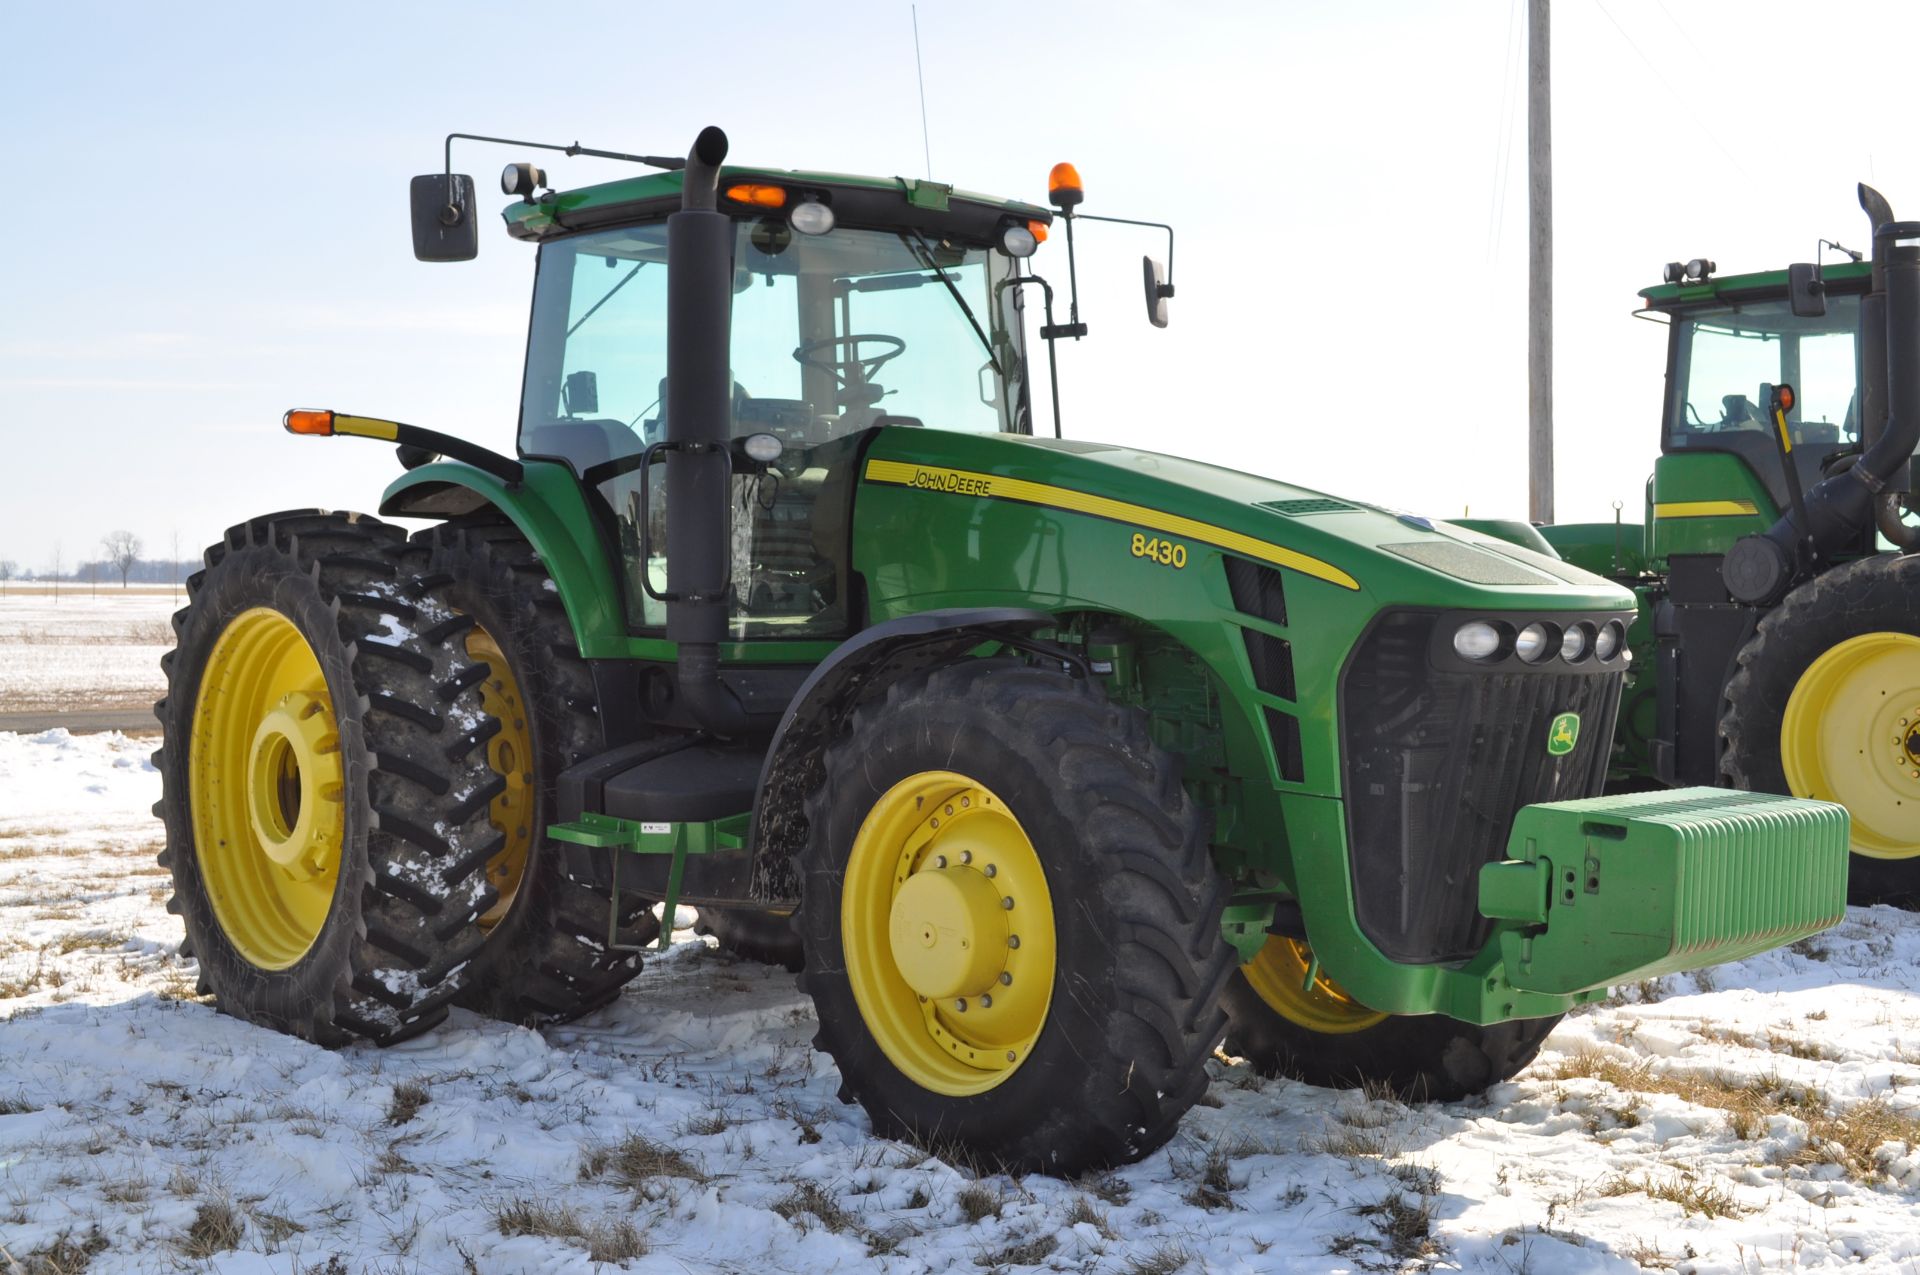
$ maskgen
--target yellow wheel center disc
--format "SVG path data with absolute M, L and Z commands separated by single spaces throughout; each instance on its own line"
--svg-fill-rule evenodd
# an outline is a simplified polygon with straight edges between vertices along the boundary
M 936 1000 L 990 992 L 1007 959 L 1008 918 L 992 880 L 970 867 L 951 867 L 914 874 L 902 885 L 893 902 L 889 927 L 893 960 L 908 985 L 919 995 Z
M 323 808 L 337 805 L 344 787 L 337 738 L 323 701 L 302 691 L 289 692 L 264 716 L 254 734 L 249 761 L 248 812 L 250 825 L 264 855 L 298 881 L 319 876 L 338 853 L 333 829 L 324 819 Z
M 875 801 L 856 835 L 846 866 L 841 893 L 841 930 L 847 977 L 864 1024 L 888 1059 L 913 1082 L 932 1092 L 953 1096 L 978 1094 L 995 1087 L 1026 1061 L 1048 1019 L 1057 958 L 1053 906 L 1042 859 L 1019 821 L 995 793 L 957 771 L 925 771 L 902 780 Z
M 270 608 L 257 606 L 231 618 L 214 641 L 203 670 L 190 733 L 188 789 L 196 859 L 220 930 L 242 959 L 263 970 L 291 967 L 312 948 L 330 916 L 345 836 L 344 772 L 336 722 L 323 671 L 311 646 L 290 618 Z
M 1796 683 L 1783 716 L 1780 744 L 1782 767 L 1791 795 L 1834 801 L 1849 807 L 1853 852 L 1893 861 L 1920 856 L 1920 638 L 1900 632 L 1864 634 L 1834 645 L 1811 664 Z

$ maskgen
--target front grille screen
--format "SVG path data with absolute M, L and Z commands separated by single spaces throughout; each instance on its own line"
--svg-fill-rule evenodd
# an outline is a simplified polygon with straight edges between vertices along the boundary
M 1479 867 L 1503 858 L 1514 813 L 1523 805 L 1598 795 L 1604 780 L 1622 677 L 1617 672 L 1461 670 L 1434 668 L 1428 656 L 1438 617 L 1430 613 L 1396 613 L 1383 618 L 1362 641 L 1344 676 L 1341 705 L 1351 862 L 1359 925 L 1383 953 L 1404 964 L 1466 960 L 1486 942 L 1492 924 L 1477 912 Z M 1555 757 L 1547 746 L 1556 717 L 1569 711 L 1580 715 L 1578 742 L 1571 752 Z

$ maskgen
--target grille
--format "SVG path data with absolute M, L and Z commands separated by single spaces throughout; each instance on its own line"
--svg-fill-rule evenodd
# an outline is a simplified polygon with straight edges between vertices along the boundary
M 1244 629 L 1243 635 L 1256 687 L 1261 691 L 1290 700 L 1296 699 L 1296 688 L 1290 642 L 1252 629 Z
M 1483 946 L 1492 924 L 1477 912 L 1478 871 L 1483 864 L 1503 858 L 1514 814 L 1525 804 L 1595 796 L 1604 781 L 1622 678 L 1617 672 L 1451 670 L 1434 668 L 1428 654 L 1438 616 L 1428 612 L 1386 615 L 1362 640 L 1343 678 L 1341 709 L 1351 862 L 1359 926 L 1383 953 L 1406 964 L 1463 960 Z M 1554 718 L 1567 711 L 1580 714 L 1581 728 L 1576 748 L 1563 756 L 1551 756 L 1546 746 Z
M 1225 561 L 1231 595 L 1235 609 L 1279 626 L 1285 626 L 1287 622 L 1283 580 L 1279 572 L 1245 559 L 1227 556 Z
M 1296 499 L 1261 502 L 1260 507 L 1290 516 L 1349 511 L 1356 507 L 1351 504 L 1331 498 L 1301 498 Z

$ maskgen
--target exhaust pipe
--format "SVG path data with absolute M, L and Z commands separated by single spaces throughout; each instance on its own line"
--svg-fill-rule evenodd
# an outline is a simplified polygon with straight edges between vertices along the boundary
M 1804 527 L 1788 514 L 1763 533 L 1738 540 L 1723 562 L 1722 575 L 1731 596 L 1744 603 L 1770 606 L 1810 562 L 1846 546 L 1873 525 L 1882 496 L 1905 486 L 1904 472 L 1920 438 L 1920 241 L 1920 222 L 1888 221 L 1875 225 L 1873 243 L 1873 289 L 1863 304 L 1863 386 L 1862 435 L 1866 449 L 1855 465 L 1822 481 L 1806 494 Z M 1863 185 L 1860 200 L 1871 216 L 1890 211 L 1884 199 Z M 1883 418 L 1870 428 L 1871 412 L 1881 413 Z M 1879 374 L 1872 372 L 1877 357 Z
M 667 638 L 678 645 L 678 700 L 700 727 L 722 735 L 741 735 L 749 725 L 743 706 L 719 678 L 717 645 L 726 632 L 731 554 L 730 492 L 731 376 L 729 350 L 733 223 L 716 209 L 720 166 L 729 151 L 725 132 L 711 126 L 702 130 L 691 149 L 683 175 L 682 207 L 668 218 L 668 372 L 665 431 L 668 565 Z

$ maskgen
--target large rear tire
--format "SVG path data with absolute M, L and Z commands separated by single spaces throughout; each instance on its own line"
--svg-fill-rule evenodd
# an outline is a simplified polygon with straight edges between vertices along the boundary
M 1728 685 L 1721 723 L 1723 772 L 1732 787 L 1833 801 L 1848 806 L 1851 820 L 1850 902 L 1920 908 L 1920 558 L 1882 554 L 1831 570 L 1794 590 L 1760 621 L 1755 634 L 1737 656 L 1738 670 Z
M 501 843 L 486 810 L 502 783 L 486 764 L 487 720 L 477 686 L 482 674 L 462 645 L 471 623 L 413 576 L 400 530 L 360 516 L 304 511 L 261 517 L 231 529 L 188 583 L 189 604 L 173 617 L 177 646 L 163 662 L 169 689 L 155 709 L 162 727 L 160 816 L 167 831 L 160 862 L 174 877 L 169 910 L 180 915 L 206 985 L 226 1013 L 332 1047 L 360 1037 L 391 1044 L 435 1025 L 464 985 L 483 937 L 477 921 L 495 897 L 482 869 Z
M 1331 979 L 1313 969 L 1307 944 L 1273 935 L 1254 961 L 1234 972 L 1222 997 L 1230 1022 L 1225 1052 L 1248 1060 L 1262 1074 L 1284 1076 L 1325 1088 L 1379 1087 L 1410 1101 L 1451 1101 L 1469 1097 L 1515 1075 L 1533 1059 L 1560 1016 L 1515 1021 L 1483 1027 L 1438 1015 L 1392 1015 L 1366 1009 Z
M 659 935 L 650 900 L 624 894 L 616 948 L 608 948 L 609 896 L 563 875 L 559 848 L 544 833 L 556 818 L 556 785 L 559 772 L 606 747 L 592 675 L 580 655 L 563 602 L 536 553 L 512 525 L 495 522 L 458 522 L 431 528 L 414 537 L 434 586 L 454 607 L 474 621 L 467 648 L 489 671 L 481 690 L 488 712 L 502 720 L 502 731 L 491 743 L 490 758 L 509 782 L 490 812 L 506 843 L 488 867 L 501 900 L 482 920 L 488 934 L 478 969 L 459 999 L 461 1005 L 503 1020 L 525 1024 L 568 1021 L 609 1003 L 640 970 L 642 958 L 633 950 Z
M 804 949 L 792 916 L 750 909 L 700 906 L 695 933 L 715 938 L 719 948 L 748 961 L 782 967 L 791 972 L 800 972 L 804 963 Z
M 881 703 L 863 708 L 825 757 L 825 784 L 810 797 L 799 917 L 807 962 L 799 981 L 814 1000 L 821 1028 L 815 1044 L 834 1057 L 845 1080 L 841 1096 L 861 1102 L 879 1135 L 958 1145 L 1004 1168 L 1063 1174 L 1140 1158 L 1165 1142 L 1208 1083 L 1204 1063 L 1225 1027 L 1216 999 L 1233 960 L 1219 927 L 1228 886 L 1212 866 L 1202 816 L 1181 787 L 1177 761 L 1150 741 L 1142 713 L 1110 704 L 1094 685 L 1007 659 L 970 661 L 896 682 Z

